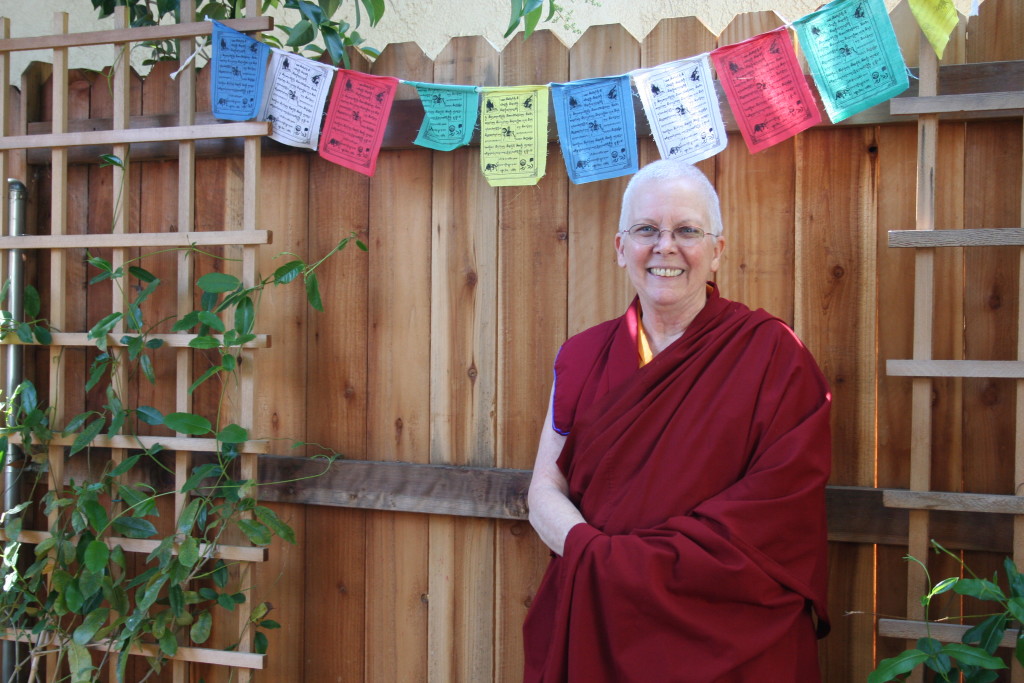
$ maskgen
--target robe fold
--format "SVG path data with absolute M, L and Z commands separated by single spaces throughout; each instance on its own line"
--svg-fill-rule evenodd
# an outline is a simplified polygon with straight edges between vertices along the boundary
M 830 470 L 829 389 L 810 353 L 783 321 L 722 298 L 712 285 L 707 303 L 680 338 L 638 369 L 639 304 L 636 300 L 624 315 L 569 338 L 556 357 L 552 428 L 568 437 L 557 463 L 568 481 L 569 496 L 587 521 L 569 531 L 563 557 L 553 557 L 523 625 L 527 682 L 676 681 L 694 683 L 741 681 L 818 682 L 817 637 L 827 633 L 825 484 Z

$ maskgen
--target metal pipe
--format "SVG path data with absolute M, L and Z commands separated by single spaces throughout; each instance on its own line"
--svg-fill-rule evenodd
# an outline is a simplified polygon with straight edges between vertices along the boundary
M 20 321 L 24 314 L 24 272 L 21 250 L 9 250 L 8 273 L 8 309 L 15 321 Z M 23 455 L 17 446 L 9 444 L 5 455 L 4 470 L 4 510 L 9 510 L 21 503 L 20 475 Z M 25 209 L 27 201 L 27 190 L 25 185 L 16 179 L 8 179 L 9 223 L 9 234 L 14 237 L 25 233 Z M 4 641 L 2 652 L 2 683 L 11 683 L 24 679 L 24 672 L 18 673 L 18 661 L 27 654 L 25 646 L 14 641 Z M 23 368 L 23 347 L 18 344 L 7 344 L 6 349 L 6 376 L 5 397 L 9 400 L 22 380 Z

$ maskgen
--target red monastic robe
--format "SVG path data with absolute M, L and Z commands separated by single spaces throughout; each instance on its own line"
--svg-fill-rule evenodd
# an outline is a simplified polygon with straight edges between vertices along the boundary
M 562 556 L 552 559 L 524 624 L 526 682 L 667 682 L 764 681 L 806 683 L 820 680 L 815 636 L 827 633 L 825 484 L 830 470 L 829 391 L 817 364 L 789 327 L 774 317 L 721 298 L 713 286 L 706 305 L 679 339 L 638 370 L 637 334 L 639 306 L 636 301 L 622 317 L 586 330 L 565 342 L 555 363 L 554 429 L 569 436 L 557 463 L 568 480 L 570 497 L 588 523 L 572 527 Z

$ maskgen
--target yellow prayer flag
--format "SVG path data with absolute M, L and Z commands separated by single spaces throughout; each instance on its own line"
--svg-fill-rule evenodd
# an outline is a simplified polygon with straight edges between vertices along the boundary
M 909 0 L 910 7 L 913 15 L 939 58 L 941 59 L 951 34 L 958 24 L 958 13 L 952 0 Z
M 542 85 L 482 88 L 480 121 L 481 167 L 487 182 L 494 187 L 535 185 L 545 172 L 548 137 L 548 85 Z

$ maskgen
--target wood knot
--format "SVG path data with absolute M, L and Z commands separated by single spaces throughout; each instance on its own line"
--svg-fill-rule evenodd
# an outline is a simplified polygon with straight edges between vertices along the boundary
M 833 277 L 838 280 L 845 276 L 845 269 L 841 265 L 837 265 L 833 267 L 832 272 Z
M 471 380 L 475 380 L 478 375 L 478 371 L 474 364 L 467 369 L 467 374 Z
M 478 279 L 478 274 L 474 271 L 468 271 L 465 278 L 467 286 L 472 287 L 476 286 Z

